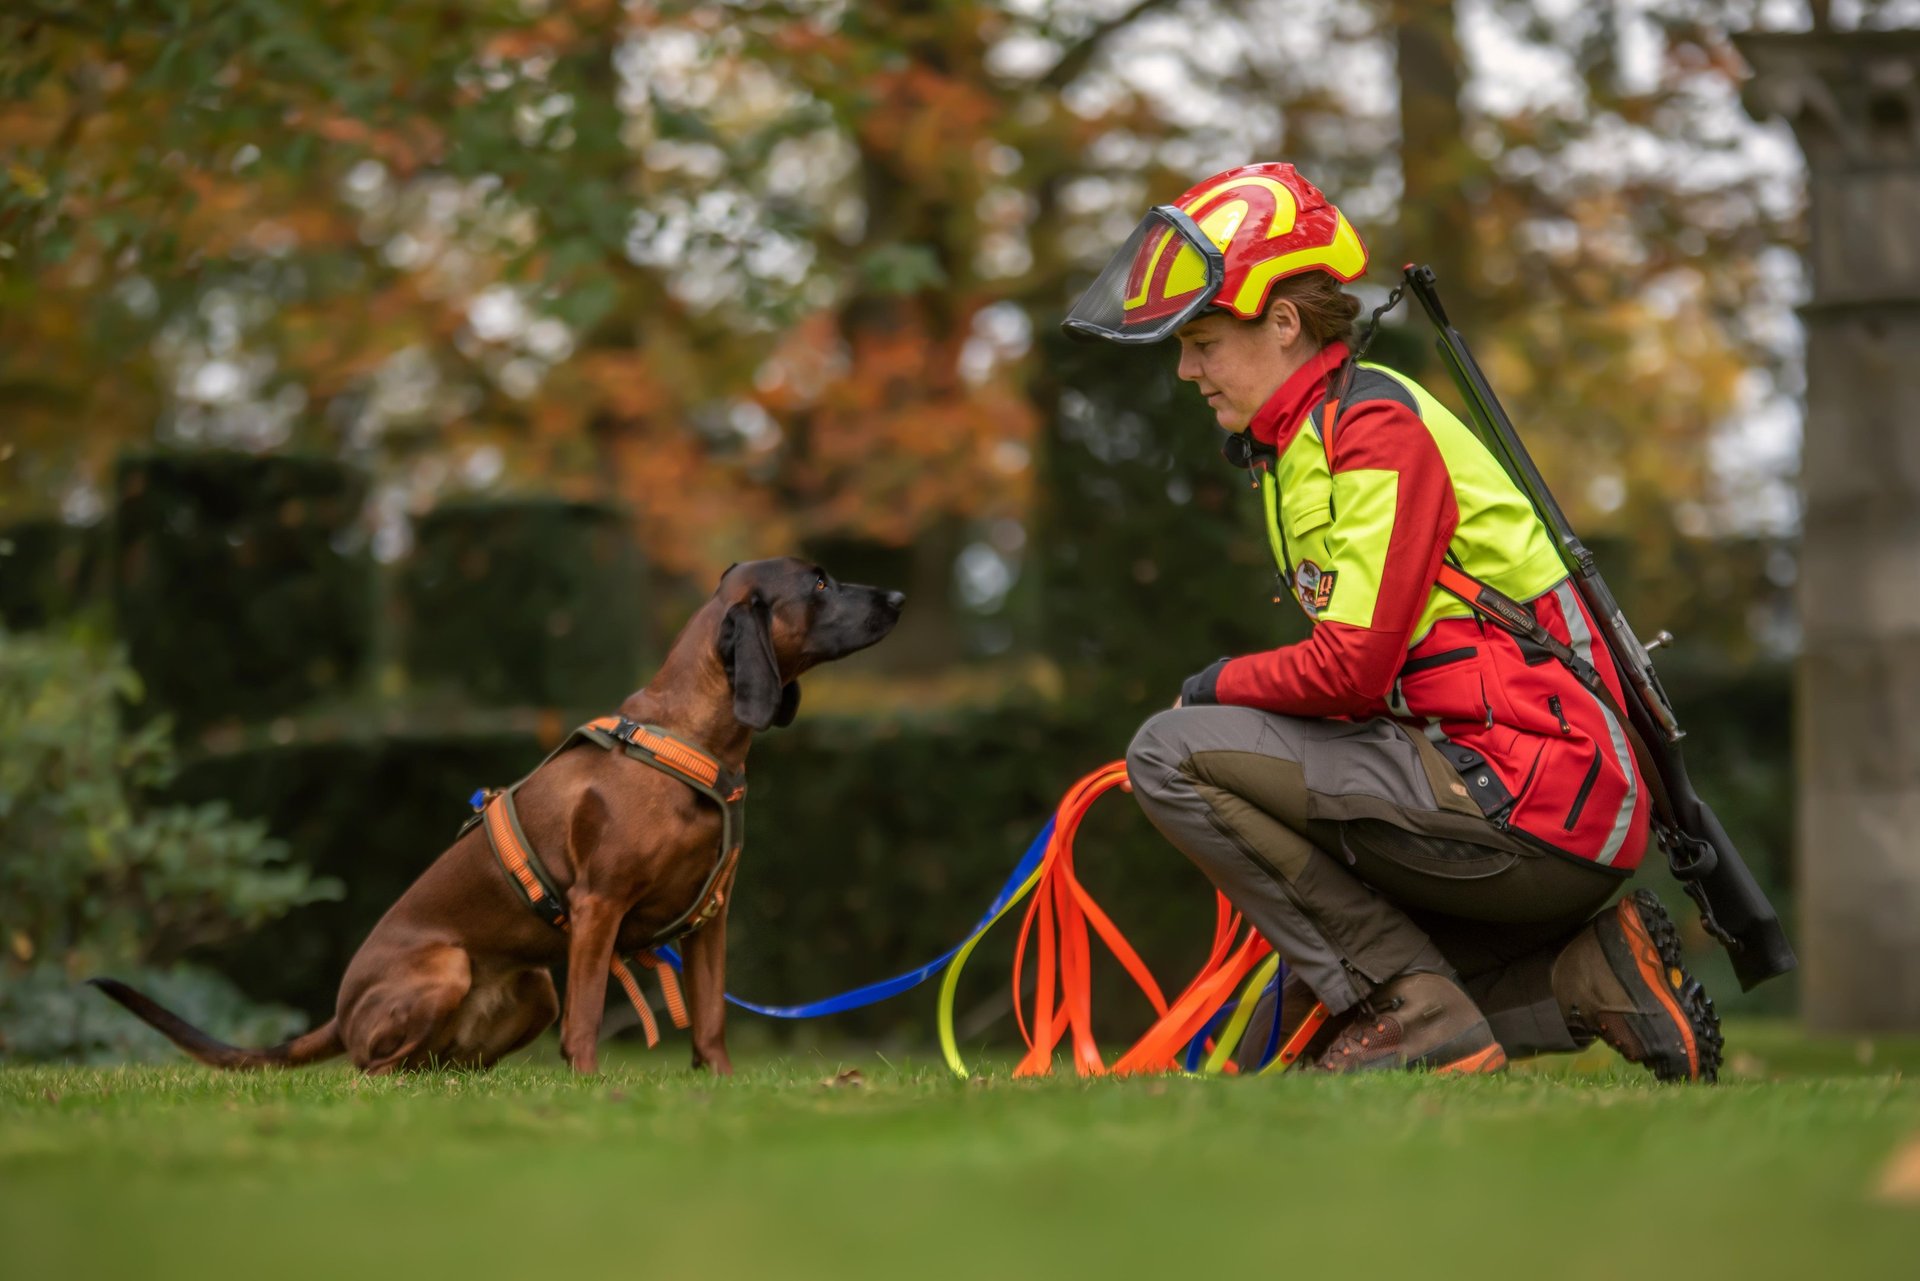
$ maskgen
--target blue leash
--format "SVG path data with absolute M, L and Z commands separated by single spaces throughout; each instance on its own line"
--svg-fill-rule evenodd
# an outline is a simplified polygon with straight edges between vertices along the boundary
M 1184 1069 L 1190 1073 L 1199 1071 L 1205 1051 L 1205 1042 L 1218 1034 L 1238 1004 L 1238 1000 L 1230 1000 L 1199 1030 L 1187 1046 L 1183 1061 Z M 1272 1061 L 1278 1050 L 1280 1037 L 1280 1011 L 1276 1009 L 1276 1015 L 1270 1027 L 1266 1045 L 1255 1069 L 1263 1068 Z M 1263 999 L 1278 988 L 1287 973 L 1283 964 L 1281 968 L 1262 990 L 1259 999 Z
M 1055 820 L 1051 816 L 1032 842 L 979 921 L 958 944 L 930 962 L 896 976 L 807 1003 L 785 1006 L 764 1005 L 727 993 L 725 999 L 732 1005 L 767 1017 L 794 1020 L 822 1017 L 876 1004 L 922 984 L 946 967 L 968 940 L 988 926 L 1039 866 L 1054 832 Z M 1217 1033 L 1238 1003 L 1230 1000 L 1196 1035 L 1187 1047 L 1184 1063 L 1188 1072 L 1198 1071 L 1205 1041 Z M 1275 1019 L 1259 1066 L 1265 1066 L 1279 1049 L 1279 1018 Z M 684 961 L 675 948 L 663 945 L 656 952 L 676 973 L 684 969 Z M 1263 989 L 1262 996 L 1276 988 L 1284 974 L 1284 969 Z M 477 807 L 485 801 L 485 789 L 476 791 L 470 803 Z
M 768 1017 L 795 1020 L 825 1016 L 872 1005 L 918 986 L 945 968 L 971 938 L 987 927 L 1039 866 L 1054 832 L 1054 820 L 1049 818 L 980 920 L 956 946 L 930 962 L 896 976 L 804 1004 L 785 1006 L 761 1005 L 728 993 L 725 1000 L 737 1007 Z M 677 971 L 682 970 L 683 960 L 674 948 L 663 946 L 656 950 L 663 960 Z
M 1199 1072 L 1205 1050 L 1205 1043 L 1220 1031 L 1238 1004 L 1238 1000 L 1229 1000 L 1199 1029 L 1189 1043 L 1184 1055 L 1182 1065 L 1187 1073 Z

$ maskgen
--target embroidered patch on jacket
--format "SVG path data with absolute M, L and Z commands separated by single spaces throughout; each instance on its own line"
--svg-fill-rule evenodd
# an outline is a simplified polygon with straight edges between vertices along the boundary
M 1311 560 L 1302 560 L 1296 568 L 1295 579 L 1296 593 L 1303 607 L 1310 616 L 1316 618 L 1329 606 L 1336 583 L 1338 570 L 1323 570 Z

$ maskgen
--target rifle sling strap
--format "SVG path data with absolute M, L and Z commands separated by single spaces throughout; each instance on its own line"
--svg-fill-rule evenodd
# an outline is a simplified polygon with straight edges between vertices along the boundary
M 1596 697 L 1621 726 L 1629 742 L 1644 782 L 1649 790 L 1657 820 L 1677 833 L 1681 828 L 1663 778 L 1641 734 L 1596 669 L 1541 624 L 1533 611 L 1448 561 L 1442 561 L 1435 584 L 1464 603 L 1478 615 L 1506 631 L 1546 650 L 1574 675 Z M 1687 864 L 1676 855 L 1672 842 L 1663 842 L 1677 877 L 1686 879 Z
M 1547 651 L 1600 700 L 1625 733 L 1653 803 L 1654 817 L 1674 838 L 1661 841 L 1675 876 L 1684 882 L 1695 880 L 1703 869 L 1700 863 L 1690 863 L 1680 847 L 1684 834 L 1663 777 L 1633 719 L 1627 715 L 1595 668 L 1541 625 L 1533 611 L 1445 559 L 1436 576 L 1436 585 L 1468 606 L 1477 615 Z M 1350 389 L 1356 360 L 1350 358 L 1343 365 L 1324 405 L 1321 436 L 1330 477 L 1334 469 L 1334 437 L 1342 401 Z

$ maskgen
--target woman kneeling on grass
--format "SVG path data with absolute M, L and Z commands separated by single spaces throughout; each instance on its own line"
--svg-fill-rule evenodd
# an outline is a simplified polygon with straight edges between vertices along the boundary
M 1711 1004 L 1681 965 L 1675 928 L 1648 891 L 1600 911 L 1640 862 L 1648 842 L 1649 801 L 1622 729 L 1605 705 L 1548 652 L 1533 653 L 1435 585 L 1443 559 L 1527 605 L 1547 630 L 1597 668 L 1619 701 L 1620 677 L 1531 505 L 1472 432 L 1411 378 L 1348 355 L 1358 302 L 1340 288 L 1365 272 L 1366 250 L 1352 227 L 1290 164 L 1258 164 L 1225 171 L 1149 214 L 1066 320 L 1069 333 L 1129 344 L 1178 339 L 1180 379 L 1193 383 L 1229 435 L 1226 452 L 1277 491 L 1269 530 L 1283 580 L 1314 624 L 1307 641 L 1213 663 L 1186 681 L 1176 704 L 1141 727 L 1127 755 L 1134 791 L 1150 820 L 1206 873 L 1286 961 L 1290 975 L 1277 1004 L 1283 1033 L 1297 1027 L 1316 998 L 1333 1014 L 1308 1055 L 1329 1072 L 1393 1067 L 1492 1073 L 1513 1058 L 1582 1048 L 1598 1037 L 1664 1079 L 1713 1079 L 1720 1038 Z

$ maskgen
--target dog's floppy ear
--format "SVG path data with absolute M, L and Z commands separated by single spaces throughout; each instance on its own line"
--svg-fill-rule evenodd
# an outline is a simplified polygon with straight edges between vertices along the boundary
M 800 687 L 797 680 L 786 683 L 782 688 L 778 707 L 770 724 L 774 727 L 784 728 L 791 725 L 796 716 L 801 697 Z
M 732 605 L 723 617 L 717 645 L 731 686 L 735 719 L 754 730 L 764 730 L 775 723 L 787 699 L 780 680 L 770 635 L 771 615 L 765 600 L 756 591 L 745 601 Z M 793 701 L 797 706 L 797 686 L 788 686 L 795 690 Z

